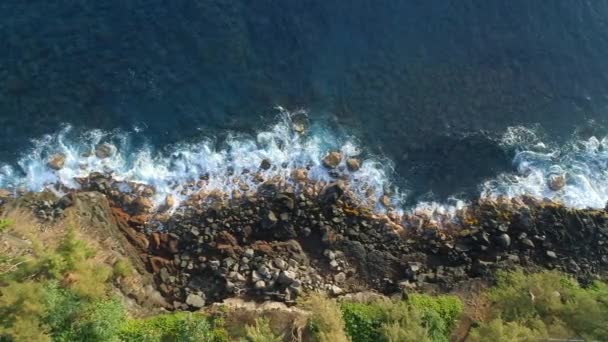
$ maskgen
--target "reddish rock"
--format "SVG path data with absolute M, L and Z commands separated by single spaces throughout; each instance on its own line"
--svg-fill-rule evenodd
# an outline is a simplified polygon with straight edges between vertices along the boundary
M 361 162 L 359 159 L 355 158 L 349 158 L 346 160 L 346 164 L 349 170 L 352 171 L 357 171 L 359 170 L 361 166 Z
M 157 273 L 161 270 L 160 269 L 170 264 L 172 262 L 171 261 L 161 257 L 157 256 L 150 256 L 149 259 L 150 266 L 152 270 L 153 273 Z
M 66 156 L 62 154 L 55 154 L 50 157 L 48 162 L 47 164 L 51 169 L 56 170 L 60 170 L 64 167 L 66 159 Z
M 293 179 L 299 182 L 306 181 L 308 178 L 308 172 L 306 169 L 300 168 L 298 168 L 293 170 L 291 175 Z
M 322 161 L 323 165 L 328 168 L 332 169 L 337 167 L 340 163 L 342 159 L 342 153 L 337 151 L 333 151 L 329 153 L 322 159 Z

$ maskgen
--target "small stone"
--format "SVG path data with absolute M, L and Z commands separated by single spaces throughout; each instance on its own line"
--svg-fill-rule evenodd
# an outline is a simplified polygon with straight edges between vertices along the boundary
M 283 260 L 284 259 L 277 258 L 273 260 L 273 262 L 274 266 L 281 270 L 285 270 L 289 267 L 288 263 Z
M 290 217 L 290 214 L 286 212 L 279 214 L 280 220 L 285 222 L 289 221 Z
M 546 256 L 550 258 L 551 259 L 557 259 L 557 256 L 555 252 L 553 251 L 546 251 Z
M 326 257 L 328 257 L 328 259 L 333 260 L 337 257 L 336 256 L 335 252 L 334 252 L 330 250 L 325 250 L 324 254 L 325 254 Z
M 509 247 L 511 243 L 511 239 L 509 235 L 507 234 L 502 234 L 498 236 L 496 240 L 499 246 L 505 248 Z
M 103 159 L 111 157 L 116 154 L 117 148 L 113 145 L 108 143 L 104 143 L 99 145 L 98 145 L 95 150 L 95 154 L 98 158 Z
M 330 289 L 331 294 L 335 296 L 339 295 L 343 293 L 343 290 L 339 287 L 335 285 L 332 285 Z
M 163 267 L 160 271 L 160 277 L 162 282 L 164 283 L 168 283 L 170 278 L 170 275 L 167 269 Z
M 186 304 L 197 308 L 201 308 L 205 306 L 205 299 L 201 296 L 194 294 L 189 294 L 186 300 Z
M 133 203 L 134 206 L 136 211 L 141 212 L 149 211 L 154 205 L 150 199 L 142 196 L 141 196 L 137 198 L 136 199 Z
M 47 164 L 51 169 L 55 170 L 59 170 L 63 168 L 65 164 L 66 156 L 62 154 L 55 154 L 50 157 L 50 158 Z
M 323 165 L 328 168 L 333 169 L 337 167 L 340 163 L 342 159 L 342 155 L 341 152 L 335 151 L 331 151 L 333 152 L 328 153 L 322 160 Z
M 244 255 L 246 257 L 250 259 L 254 257 L 254 250 L 250 248 L 249 248 L 245 250 Z
M 265 288 L 266 287 L 266 283 L 262 280 L 259 280 L 255 282 L 254 287 L 255 289 L 260 290 Z
M 361 166 L 361 162 L 359 159 L 355 158 L 349 158 L 346 160 L 346 164 L 349 170 L 352 171 L 357 171 L 359 170 Z
M 331 268 L 337 268 L 339 267 L 339 263 L 335 260 L 332 260 L 329 265 L 330 265 Z
M 261 161 L 260 168 L 261 169 L 266 170 L 270 169 L 272 165 L 270 160 L 268 159 L 264 159 Z
M 266 278 L 270 278 L 271 275 L 270 272 L 269 268 L 263 265 L 259 267 L 257 271 L 260 276 Z
M 548 179 L 547 184 L 550 189 L 554 191 L 558 191 L 565 187 L 566 181 L 565 176 L 560 174 L 553 174 L 548 177 Z
M 293 170 L 291 175 L 294 180 L 299 182 L 306 181 L 308 178 L 308 172 L 306 169 L 300 168 L 298 168 Z
M 295 272 L 289 271 L 281 271 L 277 280 L 280 284 L 288 285 L 292 283 L 296 280 L 296 276 Z
M 174 207 L 176 202 L 174 196 L 170 194 L 166 196 L 165 201 L 165 205 L 167 208 L 171 208 Z
M 268 221 L 270 221 L 271 223 L 275 223 L 279 220 L 278 219 L 276 215 L 273 211 L 269 211 L 267 217 Z
M 390 207 L 391 203 L 390 197 L 386 195 L 384 195 L 380 197 L 380 203 L 385 207 Z
M 338 273 L 339 274 L 334 275 L 334 281 L 338 283 L 341 283 L 345 281 L 346 279 L 346 274 L 342 272 Z
M 526 238 L 525 238 L 521 240 L 522 245 L 525 247 L 529 249 L 531 249 L 535 248 L 535 244 L 530 239 Z

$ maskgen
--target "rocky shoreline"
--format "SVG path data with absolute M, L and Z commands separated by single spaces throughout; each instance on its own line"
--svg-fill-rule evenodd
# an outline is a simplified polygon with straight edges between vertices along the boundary
M 448 292 L 460 283 L 473 279 L 491 280 L 497 270 L 521 267 L 532 270 L 547 268 L 569 273 L 585 283 L 598 278 L 606 278 L 608 267 L 608 213 L 604 210 L 586 210 L 570 209 L 555 203 L 525 197 L 513 199 L 481 200 L 468 206 L 440 224 L 435 218 L 419 214 L 398 215 L 386 202 L 387 213 L 377 214 L 351 196 L 347 183 L 339 180 L 331 183 L 309 181 L 303 169 L 300 178 L 294 170 L 294 182 L 263 180 L 256 191 L 240 196 L 223 196 L 217 193 L 197 194 L 176 206 L 168 196 L 163 206 L 155 207 L 150 199 L 156 191 L 151 187 L 139 184 L 128 184 L 130 191 L 124 192 L 125 183 L 103 174 L 94 174 L 79 180 L 82 188 L 59 198 L 49 192 L 22 195 L 16 199 L 9 199 L 10 193 L 3 193 L 5 205 L 19 201 L 30 206 L 40 220 L 54 220 L 84 192 L 99 192 L 108 199 L 113 219 L 138 253 L 137 257 L 154 276 L 157 288 L 171 309 L 195 309 L 233 297 L 263 301 L 269 300 L 293 303 L 300 294 L 309 291 L 322 291 L 334 296 L 370 290 L 388 294 L 414 292 Z M 336 167 L 329 164 L 338 157 L 330 156 L 325 163 L 328 168 Z
M 357 183 L 357 173 L 363 164 L 358 155 L 335 150 L 328 152 L 317 164 L 291 169 L 264 159 L 257 165 L 229 175 L 223 182 L 231 182 L 228 193 L 208 186 L 213 180 L 206 174 L 186 184 L 175 184 L 176 193 L 163 195 L 152 186 L 113 178 L 112 173 L 94 172 L 76 179 L 78 190 L 57 184 L 41 193 L 20 192 L 15 199 L 12 191 L 0 191 L 0 198 L 5 206 L 18 205 L 30 207 L 39 220 L 51 221 L 61 218 L 65 210 L 78 201 L 91 201 L 86 193 L 98 193 L 108 203 L 97 210 L 102 217 L 109 218 L 137 252 L 130 256 L 143 272 L 150 272 L 167 308 L 178 309 L 196 309 L 234 297 L 250 300 L 292 303 L 304 292 L 321 291 L 333 296 L 371 290 L 386 294 L 401 294 L 413 291 L 446 292 L 471 279 L 491 281 L 496 271 L 518 267 L 529 269 L 556 269 L 573 275 L 584 283 L 606 277 L 608 269 L 608 214 L 607 210 L 571 209 L 559 204 L 529 197 L 486 199 L 457 208 L 448 214 L 434 211 L 403 211 L 393 206 L 394 198 L 389 189 Z M 117 147 L 103 142 L 85 155 L 103 161 L 117 154 Z M 290 130 L 297 136 L 305 133 L 308 123 L 304 115 L 289 117 Z M 65 167 L 66 155 L 54 154 L 49 157 L 47 167 L 59 173 Z M 548 178 L 547 185 L 552 191 L 560 191 L 565 186 L 565 177 Z M 330 180 L 316 178 L 309 174 L 320 167 Z

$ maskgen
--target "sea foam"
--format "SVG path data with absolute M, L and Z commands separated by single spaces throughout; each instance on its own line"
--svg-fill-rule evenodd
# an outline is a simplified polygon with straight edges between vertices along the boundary
M 306 116 L 305 112 L 289 112 L 282 109 L 276 123 L 253 137 L 233 134 L 219 143 L 210 137 L 193 143 L 181 143 L 167 148 L 161 153 L 148 144 L 136 147 L 132 143 L 134 136 L 146 132 L 105 132 L 98 130 L 89 131 L 83 134 L 76 134 L 71 126 L 66 126 L 59 132 L 33 141 L 34 147 L 14 165 L 5 164 L 0 169 L 0 187 L 38 191 L 49 189 L 60 192 L 61 188 L 79 189 L 79 184 L 75 178 L 84 177 L 94 172 L 110 174 L 118 180 L 152 185 L 156 189 L 155 204 L 161 204 L 169 193 L 176 199 L 176 205 L 199 190 L 214 191 L 230 194 L 245 188 L 255 191 L 259 184 L 254 178 L 254 173 L 259 171 L 265 179 L 281 179 L 289 182 L 294 169 L 306 167 L 310 180 L 330 182 L 334 179 L 322 164 L 322 159 L 329 150 L 340 150 L 344 157 L 338 167 L 342 176 L 348 180 L 349 189 L 361 201 L 382 209 L 374 200 L 383 195 L 385 189 L 393 188 L 391 202 L 398 203 L 401 195 L 391 186 L 390 179 L 393 172 L 390 161 L 364 157 L 363 152 L 353 139 L 348 137 L 340 138 L 319 126 L 314 126 L 302 135 L 294 127 L 292 118 Z M 102 143 L 111 143 L 117 147 L 117 153 L 107 158 L 98 158 L 94 153 L 95 147 Z M 50 156 L 60 153 L 66 157 L 64 167 L 56 172 L 47 165 Z M 363 159 L 358 171 L 349 171 L 345 164 L 346 157 L 357 157 Z M 260 170 L 259 166 L 265 158 L 273 165 L 269 170 Z M 204 184 L 198 181 L 204 177 Z
M 502 140 L 504 144 L 515 149 L 515 156 L 513 162 L 515 172 L 501 175 L 484 183 L 482 189 L 481 197 L 492 198 L 503 196 L 510 198 L 526 195 L 542 199 L 548 199 L 575 208 L 604 208 L 608 199 L 608 138 L 591 137 L 583 140 L 574 138 L 564 144 L 556 145 L 542 142 L 534 131 L 523 127 L 511 127 L 505 134 Z M 551 178 L 563 177 L 565 184 L 561 189 L 554 190 L 549 186 Z

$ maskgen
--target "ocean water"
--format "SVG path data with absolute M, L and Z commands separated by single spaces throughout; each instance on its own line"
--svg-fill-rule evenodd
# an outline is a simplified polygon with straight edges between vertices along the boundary
M 269 1 L 216 0 L 202 1 L 57 1 L 7 1 L 0 4 L 0 181 L 0 187 L 40 189 L 57 182 L 76 188 L 73 178 L 91 171 L 112 171 L 117 177 L 156 185 L 162 193 L 180 194 L 179 184 L 210 173 L 209 188 L 231 191 L 239 181 L 255 186 L 242 171 L 257 166 L 264 157 L 283 167 L 268 171 L 287 178 L 293 168 L 308 166 L 312 178 L 326 181 L 329 176 L 318 161 L 328 151 L 335 148 L 364 160 L 361 171 L 346 174 L 363 200 L 390 192 L 393 202 L 405 210 L 449 212 L 479 197 L 517 196 L 524 194 L 556 200 L 575 207 L 603 207 L 608 199 L 606 135 L 608 75 L 608 45 L 608 2 L 559 0 L 550 2 L 512 1 Z M 300 110 L 306 111 L 312 126 L 305 138 L 293 133 L 286 118 Z M 108 141 L 118 146 L 118 153 L 107 161 L 81 155 L 99 142 Z M 57 173 L 45 166 L 49 155 L 60 152 L 67 155 L 66 167 Z M 555 192 L 547 186 L 551 177 L 564 177 L 565 187 Z

